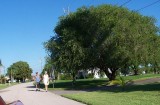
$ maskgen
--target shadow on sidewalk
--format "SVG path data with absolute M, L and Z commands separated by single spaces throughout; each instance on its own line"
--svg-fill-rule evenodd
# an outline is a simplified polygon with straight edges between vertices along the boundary
M 36 91 L 36 88 L 35 90 L 31 89 L 33 90 L 27 90 L 30 91 L 41 92 L 46 92 L 41 90 L 40 91 Z
M 5 92 L 11 91 L 9 90 L 0 90 L 0 93 Z
M 25 88 L 35 88 L 35 86 L 28 86 Z

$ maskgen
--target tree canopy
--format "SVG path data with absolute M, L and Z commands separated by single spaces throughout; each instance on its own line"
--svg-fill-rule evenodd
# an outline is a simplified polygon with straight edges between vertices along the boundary
M 159 58 L 158 54 L 159 44 L 159 29 L 155 25 L 156 20 L 152 17 L 144 16 L 137 12 L 131 11 L 126 8 L 116 6 L 108 5 L 102 5 L 95 7 L 83 7 L 79 8 L 76 12 L 71 13 L 68 15 L 60 17 L 59 21 L 54 30 L 55 34 L 49 41 L 45 43 L 45 48 L 49 53 L 53 62 L 55 67 L 62 70 L 71 72 L 73 74 L 77 73 L 78 70 L 85 70 L 93 68 L 100 68 L 100 70 L 104 71 L 108 78 L 111 80 L 115 79 L 115 75 L 117 70 L 127 68 L 132 68 L 135 74 L 138 74 L 138 69 L 139 65 L 146 65 L 151 64 L 155 65 L 155 61 L 154 57 L 157 57 L 156 62 L 159 63 Z M 155 51 L 153 54 L 151 51 L 151 49 Z
M 8 68 L 7 74 L 12 78 L 19 80 L 23 80 L 23 81 L 27 78 L 31 78 L 32 69 L 30 68 L 28 63 L 23 61 L 19 61 L 14 63 Z

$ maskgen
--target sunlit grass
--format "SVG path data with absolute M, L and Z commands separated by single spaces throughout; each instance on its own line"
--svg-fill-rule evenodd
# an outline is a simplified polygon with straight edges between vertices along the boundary
M 124 79 L 129 80 L 140 80 L 144 79 L 153 78 L 160 77 L 160 74 L 146 74 L 144 75 L 138 75 L 128 76 L 124 76 Z
M 160 101 L 159 99 L 160 97 L 160 85 L 159 83 L 155 83 L 153 84 L 142 85 L 136 86 L 132 86 L 128 87 L 125 91 L 122 92 L 120 88 L 117 88 L 109 90 L 93 92 L 89 92 L 74 94 L 67 94 L 62 96 L 79 101 L 85 103 L 89 105 L 159 105 Z
M 0 84 L 0 90 L 14 85 L 18 84 L 20 83 L 10 83 L 10 86 L 9 83 L 5 83 L 7 84 Z
M 85 89 L 99 87 L 103 86 L 108 85 L 108 79 L 106 78 L 102 78 L 104 79 L 77 79 L 76 82 L 75 86 L 72 86 L 72 80 L 56 80 L 54 83 L 54 89 L 53 87 L 53 83 L 51 82 L 50 81 L 49 90 L 61 90 L 68 89 L 66 90 L 71 89 L 77 90 L 81 89 L 79 90 Z M 160 74 L 147 74 L 143 75 L 129 76 L 124 77 L 126 76 L 122 77 L 126 80 L 132 80 L 132 81 L 145 79 L 152 78 L 160 77 Z M 42 84 L 41 82 L 41 87 L 44 88 L 43 82 Z M 119 78 L 117 75 L 117 79 Z
M 9 85 L 6 84 L 0 84 L 0 90 L 5 88 Z

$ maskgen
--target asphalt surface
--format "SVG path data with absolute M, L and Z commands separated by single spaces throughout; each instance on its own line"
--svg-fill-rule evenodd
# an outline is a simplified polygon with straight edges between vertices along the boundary
M 45 90 L 37 91 L 36 93 L 35 89 L 36 91 L 35 87 L 34 87 L 32 82 L 28 83 L 23 83 L 9 87 L 5 89 L 1 90 L 0 91 L 0 95 L 6 103 L 9 103 L 14 101 L 19 100 L 25 105 L 84 105 L 84 104 L 68 99 L 55 94 L 50 92 L 45 92 Z

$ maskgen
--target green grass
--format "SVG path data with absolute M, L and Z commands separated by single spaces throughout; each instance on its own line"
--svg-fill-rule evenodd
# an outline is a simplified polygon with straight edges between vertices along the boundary
M 160 77 L 160 74 L 146 74 L 144 75 L 138 75 L 128 76 L 124 76 L 124 79 L 129 80 L 140 80 L 144 79 L 153 78 Z
M 159 105 L 160 101 L 160 84 L 158 83 L 153 83 L 155 84 L 150 84 L 134 86 L 127 87 L 127 89 L 126 90 L 122 92 L 120 87 L 107 90 L 103 91 L 92 92 L 88 92 L 75 94 L 70 94 L 62 95 L 65 97 L 76 100 L 77 101 L 85 103 L 89 105 Z
M 8 87 L 6 84 L 0 84 L 0 90 L 5 88 Z
M 11 83 L 10 86 L 7 82 L 6 84 L 0 84 L 0 90 L 8 87 L 11 86 L 18 84 L 20 83 Z
M 98 87 L 103 86 L 108 84 L 108 79 L 79 79 L 78 81 L 77 79 L 75 86 L 72 86 L 72 80 L 59 80 L 55 82 L 54 83 L 54 89 L 53 88 L 53 83 L 50 83 L 49 88 L 49 90 L 70 90 L 74 89 L 75 90 L 88 89 L 86 88 Z M 43 82 L 42 84 L 41 82 L 41 87 L 44 88 Z
M 50 83 L 49 88 L 49 90 L 70 90 L 74 89 L 75 90 L 79 90 L 98 87 L 104 86 L 108 84 L 108 79 L 104 78 L 106 79 L 80 79 L 76 80 L 76 84 L 73 88 L 72 84 L 72 80 L 56 80 L 54 83 L 54 89 L 53 87 L 53 83 Z M 129 76 L 124 77 L 125 80 L 132 80 L 132 81 L 145 79 L 150 78 L 160 77 L 160 74 L 147 74 L 143 75 Z M 42 84 L 41 82 L 41 87 L 44 88 L 43 82 Z M 117 78 L 119 78 L 118 76 Z
M 62 96 L 81 102 L 82 102 L 89 105 L 159 105 L 160 101 L 160 83 L 151 83 L 153 84 L 137 85 L 127 86 L 123 92 L 121 87 L 119 87 L 111 88 L 103 90 L 97 90 L 99 91 L 91 90 L 90 92 L 86 92 L 75 94 L 67 94 Z M 102 87 L 108 84 L 108 79 L 85 79 L 81 80 L 77 80 L 76 85 L 77 86 L 73 87 L 72 86 L 71 80 L 56 81 L 54 90 L 55 89 L 91 89 L 97 87 Z M 133 81 L 145 79 L 152 78 L 160 77 L 160 74 L 145 74 L 147 75 L 142 75 L 130 76 L 122 77 L 126 80 L 133 80 Z M 52 84 L 49 86 L 51 91 L 52 89 L 53 91 Z M 119 78 L 118 76 L 117 78 Z

